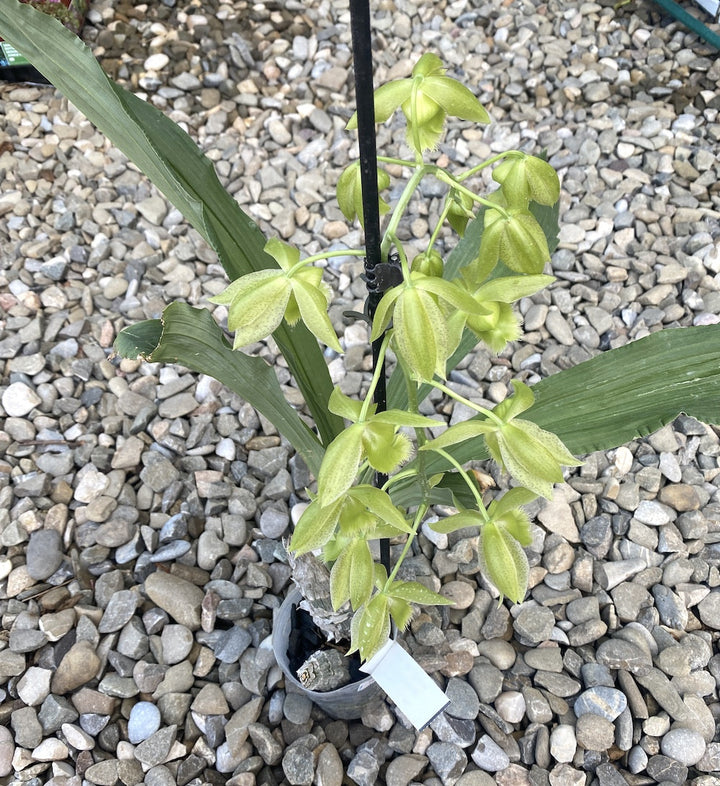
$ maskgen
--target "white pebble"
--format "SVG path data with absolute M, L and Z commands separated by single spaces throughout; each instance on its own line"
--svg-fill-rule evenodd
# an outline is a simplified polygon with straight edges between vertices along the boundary
M 554 759 L 561 763 L 568 763 L 573 760 L 577 746 L 574 727 L 568 724 L 560 724 L 551 732 L 550 739 L 550 752 Z
M 2 393 L 2 405 L 7 415 L 11 417 L 22 417 L 26 415 L 41 403 L 41 399 L 33 389 L 21 382 L 14 382 Z
M 148 57 L 144 62 L 144 69 L 150 71 L 159 71 L 165 68 L 169 62 L 169 57 L 163 53 L 157 53 Z

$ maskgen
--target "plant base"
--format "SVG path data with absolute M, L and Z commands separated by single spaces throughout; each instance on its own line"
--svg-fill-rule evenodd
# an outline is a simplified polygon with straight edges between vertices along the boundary
M 360 718 L 365 710 L 381 700 L 383 693 L 381 689 L 371 677 L 365 677 L 356 669 L 355 674 L 361 678 L 335 690 L 324 692 L 309 690 L 302 685 L 295 673 L 295 668 L 299 667 L 305 659 L 306 655 L 293 652 L 291 642 L 295 612 L 302 598 L 298 590 L 293 589 L 277 611 L 274 619 L 272 639 L 274 655 L 285 677 L 287 687 L 306 696 L 326 713 L 335 718 L 347 720 Z

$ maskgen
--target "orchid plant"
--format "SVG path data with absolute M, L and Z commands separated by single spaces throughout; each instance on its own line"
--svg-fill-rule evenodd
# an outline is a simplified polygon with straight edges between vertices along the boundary
M 219 182 L 212 165 L 186 133 L 151 105 L 109 79 L 85 46 L 58 21 L 17 0 L 0 0 L 0 29 L 6 38 L 152 180 L 215 250 L 232 283 L 214 299 L 215 313 L 180 302 L 170 303 L 161 316 L 123 329 L 114 344 L 120 356 L 180 364 L 218 379 L 261 412 L 296 449 L 318 481 L 289 544 L 296 555 L 316 553 L 329 564 L 332 606 L 352 609 L 351 648 L 367 659 L 384 644 L 393 622 L 402 630 L 411 619 L 413 604 L 448 603 L 447 599 L 419 582 L 402 580 L 400 570 L 424 521 L 440 534 L 472 527 L 483 574 L 501 597 L 521 602 L 527 589 L 530 524 L 524 507 L 537 497 L 550 497 L 565 468 L 580 464 L 574 455 L 613 448 L 665 425 L 681 412 L 717 423 L 720 325 L 664 330 L 604 353 L 531 386 L 514 379 L 512 394 L 491 409 L 461 395 L 446 381 L 449 373 L 479 343 L 494 353 L 520 338 L 520 324 L 512 305 L 548 286 L 554 279 L 545 273 L 556 238 L 559 179 L 547 161 L 520 151 L 506 151 L 457 173 L 441 167 L 432 154 L 450 117 L 481 124 L 491 119 L 469 88 L 452 78 L 434 53 L 421 56 L 409 77 L 382 86 L 375 93 L 375 120 L 385 122 L 401 111 L 406 121 L 408 158 L 379 156 L 378 186 L 386 191 L 399 167 L 407 176 L 395 205 L 381 199 L 378 207 L 387 217 L 382 242 L 383 261 L 399 260 L 398 278 L 379 302 L 369 331 L 381 358 L 395 356 L 395 369 L 387 385 L 389 409 L 380 412 L 372 398 L 381 376 L 378 365 L 363 399 L 353 400 L 332 385 L 320 342 L 337 354 L 343 349 L 326 312 L 331 296 L 320 264 L 334 255 L 363 256 L 362 248 L 308 255 L 276 239 L 268 240 Z M 401 241 L 397 230 L 424 178 L 435 178 L 448 189 L 426 247 L 415 255 Z M 273 369 L 241 348 L 272 333 L 314 421 L 313 429 L 285 399 Z M 420 404 L 433 388 L 471 409 L 473 417 L 450 426 L 420 413 Z M 358 164 L 351 164 L 338 180 L 338 203 L 349 220 L 364 221 Z M 512 479 L 506 491 L 488 502 L 468 463 L 489 457 Z M 369 542 L 377 538 L 398 538 L 400 554 L 390 569 L 374 561 Z M 473 185 L 488 168 L 498 188 L 485 195 Z M 429 510 L 440 502 L 446 517 L 433 522 Z M 219 322 L 225 319 L 234 339 L 229 343 Z M 448 226 L 457 234 L 449 243 L 442 234 Z M 373 481 L 376 473 L 387 478 L 377 487 Z
M 334 388 L 327 407 L 350 424 L 327 445 L 317 476 L 317 491 L 297 524 L 289 546 L 297 555 L 318 550 L 330 567 L 331 601 L 336 612 L 349 603 L 353 611 L 351 648 L 365 661 L 387 641 L 392 621 L 402 631 L 412 617 L 412 604 L 443 604 L 449 600 L 420 583 L 398 579 L 402 563 L 431 508 L 431 491 L 444 476 L 429 469 L 423 458 L 431 451 L 445 459 L 469 489 L 473 507 L 466 508 L 456 494 L 458 512 L 429 526 L 444 533 L 467 527 L 475 528 L 482 572 L 502 596 L 520 602 L 527 588 L 528 560 L 521 546 L 530 544 L 530 525 L 522 507 L 539 495 L 550 498 L 554 482 L 563 481 L 562 467 L 579 463 L 557 436 L 518 416 L 534 404 L 530 387 L 516 380 L 513 395 L 490 410 L 458 394 L 445 384 L 448 360 L 456 351 L 466 330 L 492 351 L 499 352 L 522 332 L 511 304 L 548 286 L 554 279 L 542 272 L 550 257 L 547 239 L 530 203 L 552 207 L 559 198 L 559 176 L 546 161 L 515 150 L 502 153 L 457 174 L 426 160 L 435 148 L 450 117 L 487 124 L 490 116 L 469 89 L 449 75 L 437 55 L 426 53 L 419 59 L 409 78 L 392 81 L 375 91 L 376 122 L 388 121 L 399 109 L 405 117 L 407 144 L 414 157 L 408 160 L 379 156 L 379 164 L 395 164 L 410 173 L 396 205 L 380 200 L 379 209 L 388 216 L 382 243 L 384 254 L 397 253 L 402 280 L 382 296 L 372 321 L 371 341 L 382 339 L 376 371 L 363 399 L 356 401 Z M 339 252 L 333 251 L 302 258 L 299 250 L 272 238 L 264 247 L 279 267 L 241 276 L 211 302 L 227 307 L 227 327 L 234 332 L 234 350 L 265 338 L 282 323 L 302 322 L 320 342 L 337 352 L 343 351 L 326 312 L 332 295 L 316 264 Z M 411 259 L 396 231 L 425 177 L 436 178 L 448 188 L 443 205 L 425 249 Z M 487 507 L 472 475 L 448 454 L 446 447 L 481 437 L 492 457 L 519 485 Z M 484 234 L 474 259 L 447 275 L 437 240 L 446 222 L 460 237 L 478 209 L 483 209 Z M 465 405 L 479 417 L 453 426 L 434 439 L 429 436 L 441 423 L 418 412 L 418 387 L 427 384 Z M 408 408 L 376 411 L 374 396 L 385 353 L 394 352 L 408 392 Z M 359 166 L 352 163 L 338 179 L 337 199 L 347 219 L 363 221 Z M 405 546 L 390 572 L 373 558 L 369 541 L 380 538 L 405 538 Z M 485 197 L 467 186 L 471 178 L 490 166 L 498 188 Z M 392 490 L 399 481 L 415 486 L 410 505 L 397 507 Z M 392 185 L 389 173 L 379 168 L 378 185 L 382 191 Z M 373 471 L 389 477 L 380 489 L 368 483 Z M 417 448 L 418 459 L 410 468 L 402 468 Z M 414 440 L 401 429 L 414 431 Z M 357 127 L 353 116 L 347 128 Z

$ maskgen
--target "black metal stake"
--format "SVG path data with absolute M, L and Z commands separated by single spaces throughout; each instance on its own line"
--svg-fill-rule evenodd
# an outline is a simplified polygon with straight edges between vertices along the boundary
M 366 255 L 365 272 L 368 287 L 367 314 L 371 320 L 386 287 L 378 276 L 378 268 L 383 262 L 381 255 L 381 243 L 374 104 L 371 27 L 369 0 L 350 0 L 351 28 L 357 111 L 359 151 Z M 383 360 L 382 371 L 373 397 L 379 411 L 386 410 L 386 382 L 385 365 Z M 388 540 L 380 540 L 380 555 L 382 564 L 390 572 L 390 549 Z M 372 344 L 373 370 L 377 366 L 382 337 Z M 375 481 L 380 488 L 387 480 L 387 476 L 377 473 Z

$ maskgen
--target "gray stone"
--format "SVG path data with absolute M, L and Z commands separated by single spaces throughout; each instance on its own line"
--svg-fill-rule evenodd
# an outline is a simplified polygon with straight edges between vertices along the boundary
M 282 509 L 274 507 L 267 507 L 260 517 L 260 528 L 264 536 L 273 539 L 280 539 L 287 529 L 290 519 L 287 509 Z
M 574 712 L 578 717 L 584 714 L 591 713 L 601 716 L 612 722 L 622 713 L 627 706 L 627 699 L 622 691 L 607 686 L 596 686 L 584 691 L 576 700 L 574 704 Z
M 21 747 L 31 749 L 39 745 L 43 737 L 43 729 L 38 719 L 36 711 L 34 707 L 22 707 L 13 711 L 10 717 L 10 724 L 13 730 L 15 743 Z
M 687 780 L 688 768 L 672 758 L 666 756 L 661 754 L 650 756 L 646 769 L 648 775 L 653 778 L 659 783 L 670 782 L 680 784 L 685 784 Z
M 652 668 L 651 658 L 642 650 L 631 642 L 616 638 L 601 642 L 596 651 L 596 657 L 598 662 L 612 669 L 623 669 L 637 675 L 648 674 Z
M 412 781 L 416 781 L 418 777 L 426 767 L 429 759 L 425 756 L 417 754 L 405 754 L 397 757 L 390 762 L 386 771 L 385 780 L 387 786 L 407 786 Z
M 282 758 L 282 767 L 284 774 L 291 786 L 311 786 L 314 775 L 314 759 L 312 751 L 300 743 L 289 747 Z M 351 762 L 348 768 L 348 775 L 358 783 L 364 786 L 364 782 L 358 780 L 351 774 L 350 770 Z
M 688 621 L 688 612 L 681 598 L 664 585 L 659 584 L 652 587 L 652 593 L 655 600 L 655 605 L 660 615 L 661 622 L 668 627 L 678 630 L 684 630 Z
M 550 751 L 551 755 L 557 762 L 562 763 L 571 762 L 575 755 L 577 744 L 575 729 L 571 724 L 559 724 L 550 732 Z
M 461 747 L 450 743 L 436 742 L 429 746 L 425 752 L 434 771 L 441 780 L 444 786 L 454 786 L 464 771 L 467 765 L 467 758 Z
M 150 768 L 162 763 L 167 759 L 171 747 L 175 740 L 177 731 L 177 726 L 173 724 L 172 725 L 162 728 L 143 741 L 139 743 L 135 749 L 134 754 L 135 758 L 142 764 Z
M 474 721 L 450 716 L 443 711 L 431 722 L 430 727 L 441 742 L 451 743 L 461 748 L 467 748 L 474 744 L 477 736 Z
M 268 765 L 273 766 L 279 763 L 283 756 L 283 748 L 267 728 L 261 724 L 257 723 L 252 723 L 248 725 L 248 732 L 253 744 L 264 762 Z
M 445 691 L 446 695 L 451 702 L 449 706 L 445 711 L 448 715 L 458 718 L 473 720 L 477 717 L 480 701 L 477 694 L 470 684 L 464 680 L 452 677 L 448 681 Z
M 60 533 L 53 529 L 42 529 L 31 533 L 26 552 L 26 564 L 29 575 L 36 580 L 45 580 L 58 570 L 62 562 L 63 557 L 62 550 L 62 541 Z
M 234 663 L 238 662 L 241 656 L 250 645 L 252 640 L 251 633 L 235 624 L 233 627 L 221 633 L 213 647 L 213 651 L 217 659 L 224 663 Z
M 113 594 L 105 610 L 99 625 L 98 629 L 100 633 L 108 633 L 118 631 L 131 619 L 141 600 L 139 593 L 131 590 L 122 590 Z
M 550 639 L 555 622 L 554 614 L 549 608 L 534 606 L 530 606 L 522 609 L 513 622 L 513 627 L 520 641 L 529 645 L 536 645 Z
M 510 759 L 506 753 L 489 735 L 485 734 L 479 740 L 477 745 L 471 755 L 473 761 L 481 770 L 489 772 L 494 772 L 505 769 L 510 763 Z
M 588 713 L 578 717 L 575 730 L 576 737 L 578 745 L 588 750 L 597 751 L 603 751 L 608 749 L 613 745 L 615 738 L 615 730 L 612 722 L 606 718 L 596 714 Z
M 648 690 L 655 701 L 674 719 L 684 723 L 688 718 L 690 713 L 676 690 L 665 675 L 659 670 L 654 668 L 648 674 L 644 675 L 637 674 L 635 678 L 640 685 Z
M 304 724 L 309 720 L 312 708 L 312 702 L 305 695 L 298 693 L 286 693 L 285 700 L 283 706 L 283 712 L 286 718 L 293 723 L 300 725 Z
M 720 630 L 720 589 L 714 589 L 711 593 L 698 603 L 697 610 L 702 623 L 715 630 Z

